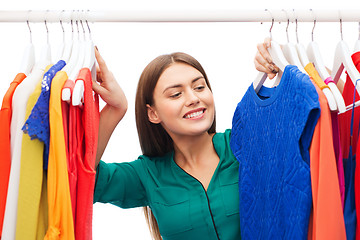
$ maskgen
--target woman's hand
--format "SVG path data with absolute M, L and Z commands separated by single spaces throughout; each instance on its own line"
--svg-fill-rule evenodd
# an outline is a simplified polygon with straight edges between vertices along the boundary
M 267 49 L 271 46 L 271 42 L 270 38 L 266 38 L 263 43 L 259 43 L 257 46 L 258 51 L 257 52 L 255 56 L 254 62 L 255 66 L 258 71 L 267 73 L 269 78 L 272 79 L 274 78 L 279 70 L 277 66 L 273 63 L 272 59 Z
M 107 67 L 105 62 L 101 56 L 96 47 L 95 52 L 96 59 L 98 63 L 97 72 L 97 82 L 93 79 L 93 90 L 107 103 L 105 107 L 101 110 L 99 122 L 99 129 L 97 151 L 95 166 L 95 169 L 98 164 L 112 134 L 117 125 L 126 113 L 128 105 L 127 100 L 124 93 L 119 85 L 116 80 L 114 76 Z
M 97 78 L 95 82 L 93 79 L 93 84 L 92 86 L 94 91 L 109 105 L 116 108 L 123 109 L 126 111 L 127 107 L 127 100 L 125 95 L 112 73 L 108 68 L 104 60 L 96 47 L 95 52 L 96 59 L 98 63 L 97 70 Z

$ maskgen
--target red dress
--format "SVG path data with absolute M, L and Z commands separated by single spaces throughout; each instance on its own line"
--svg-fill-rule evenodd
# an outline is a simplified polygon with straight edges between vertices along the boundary
M 85 239 L 87 240 L 92 239 L 92 223 L 93 201 L 93 197 L 95 181 L 95 176 L 96 172 L 94 168 L 97 148 L 99 121 L 99 99 L 97 94 L 94 95 L 92 89 L 92 79 L 90 70 L 87 67 L 80 70 L 77 81 L 84 81 L 84 102 L 82 118 L 82 123 L 83 129 L 81 129 L 80 124 L 77 124 L 78 133 L 84 132 L 84 141 L 81 141 L 82 137 L 78 138 L 78 142 L 81 146 L 77 146 L 79 155 L 84 157 L 77 157 L 77 196 L 75 231 L 75 236 L 77 240 Z
M 0 237 L 1 239 L 2 231 L 3 221 L 7 196 L 8 184 L 9 179 L 11 162 L 10 145 L 10 128 L 12 112 L 12 99 L 14 92 L 16 88 L 27 76 L 23 73 L 18 73 L 14 79 L 11 83 L 9 88 L 4 96 L 0 113 L 0 151 L 1 155 L 0 162 Z

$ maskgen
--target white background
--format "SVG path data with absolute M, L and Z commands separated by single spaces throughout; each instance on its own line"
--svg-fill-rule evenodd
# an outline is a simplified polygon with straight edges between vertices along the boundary
M 216 104 L 217 120 L 217 130 L 221 132 L 231 127 L 232 115 L 236 105 L 256 76 L 257 72 L 254 67 L 253 61 L 256 50 L 256 44 L 263 41 L 268 34 L 271 23 L 111 23 L 91 23 L 92 38 L 126 94 L 129 102 L 128 112 L 115 131 L 103 156 L 105 162 L 118 162 L 135 160 L 141 153 L 137 137 L 134 114 L 135 93 L 138 80 L 143 69 L 151 60 L 161 54 L 182 51 L 190 54 L 200 61 L 207 73 L 212 86 Z M 324 1 L 305 0 L 296 2 L 275 0 L 269 1 L 262 0 L 246 1 L 220 1 L 192 0 L 172 1 L 146 0 L 112 1 L 108 0 L 96 1 L 77 1 L 63 0 L 54 2 L 49 0 L 23 1 L 12 0 L 0 5 L 1 10 L 82 10 L 151 9 L 226 9 L 310 9 L 335 9 L 360 8 L 360 4 L 355 1 L 338 1 L 334 4 Z M 109 204 L 98 204 L 94 204 L 93 226 L 93 236 L 95 240 L 104 239 L 151 239 L 141 209 L 124 210 Z M 24 49 L 29 41 L 29 33 L 26 23 L 0 23 L 0 97 L 2 98 L 14 76 L 18 73 Z M 314 39 L 319 45 L 325 64 L 332 69 L 335 47 L 340 38 L 340 23 L 317 23 L 314 34 Z M 30 23 L 37 58 L 46 40 L 45 24 L 41 23 Z M 62 40 L 62 31 L 59 23 L 48 24 L 53 60 L 57 61 L 56 57 L 57 49 Z M 343 35 L 351 50 L 358 37 L 358 23 L 343 23 Z M 312 23 L 299 23 L 298 28 L 299 39 L 306 47 L 311 38 Z M 273 38 L 280 43 L 286 43 L 286 23 L 275 23 L 273 30 Z M 289 27 L 290 41 L 295 43 L 295 23 L 291 23 Z M 70 24 L 64 24 L 66 38 L 70 38 L 71 28 Z

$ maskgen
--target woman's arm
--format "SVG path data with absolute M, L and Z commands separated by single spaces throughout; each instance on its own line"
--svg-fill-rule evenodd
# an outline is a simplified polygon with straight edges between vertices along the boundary
M 106 106 L 102 110 L 100 114 L 99 127 L 98 141 L 97 152 L 96 157 L 95 168 L 96 169 L 100 161 L 102 155 L 115 128 L 125 114 L 127 110 L 127 100 L 125 95 L 112 73 L 107 67 L 105 62 L 101 56 L 97 48 L 95 50 L 95 55 L 98 63 L 97 72 L 97 82 L 93 80 L 93 90 L 106 102 Z

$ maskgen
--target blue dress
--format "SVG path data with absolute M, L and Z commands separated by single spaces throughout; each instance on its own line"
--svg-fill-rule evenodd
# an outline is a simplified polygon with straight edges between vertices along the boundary
M 235 111 L 233 119 L 232 134 L 230 144 L 232 150 L 239 163 L 240 225 L 242 239 L 307 239 L 309 217 L 312 203 L 309 148 L 315 126 L 320 115 L 320 109 L 317 92 L 308 75 L 301 73 L 296 66 L 288 65 L 284 71 L 279 85 L 275 88 L 262 87 L 257 95 L 252 85 L 248 89 Z

